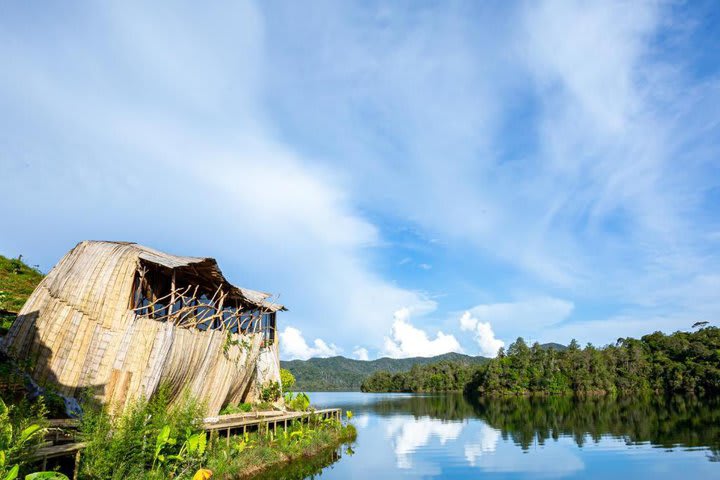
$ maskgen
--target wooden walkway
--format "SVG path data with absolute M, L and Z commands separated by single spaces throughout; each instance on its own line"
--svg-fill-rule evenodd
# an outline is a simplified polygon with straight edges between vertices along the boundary
M 285 429 L 295 421 L 304 422 L 309 421 L 313 418 L 326 419 L 331 418 L 340 421 L 342 416 L 340 408 L 315 410 L 306 412 L 292 412 L 270 411 L 228 415 L 206 418 L 203 424 L 203 429 L 212 437 L 214 431 L 219 435 L 224 432 L 228 445 L 232 436 L 241 434 L 264 427 L 268 429 L 272 428 L 275 433 L 279 424 Z M 75 455 L 75 468 L 77 468 L 80 453 L 87 443 L 70 441 L 72 442 L 41 447 L 35 453 L 32 458 L 43 463 L 44 470 L 48 459 Z M 79 425 L 78 420 L 49 420 L 51 430 L 50 437 L 55 431 L 55 441 L 59 441 L 57 432 L 62 430 L 65 436 L 68 430 L 75 430 Z
M 275 433 L 279 424 L 285 429 L 295 421 L 304 422 L 314 418 L 326 419 L 330 418 L 341 421 L 341 409 L 337 408 L 334 409 L 324 409 L 306 412 L 261 412 L 245 414 L 228 415 L 206 419 L 203 428 L 212 435 L 213 432 L 224 433 L 228 444 L 233 435 L 244 434 L 248 431 L 252 430 L 256 430 L 264 426 L 268 429 L 272 428 Z

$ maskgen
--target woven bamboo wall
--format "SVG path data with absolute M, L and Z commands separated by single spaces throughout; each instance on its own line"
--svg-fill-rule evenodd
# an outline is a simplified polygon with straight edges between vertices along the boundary
M 209 415 L 216 415 L 225 403 L 244 401 L 250 386 L 257 381 L 257 362 L 261 352 L 262 335 L 258 334 L 243 336 L 232 333 L 232 340 L 241 340 L 224 349 L 228 333 L 216 330 L 202 331 L 192 328 L 179 328 L 170 323 L 136 316 L 130 308 L 133 281 L 143 247 L 134 244 L 105 242 L 82 242 L 66 255 L 43 280 L 28 300 L 3 342 L 2 348 L 9 354 L 27 365 L 31 375 L 39 384 L 52 383 L 66 396 L 76 396 L 85 388 L 92 388 L 99 400 L 121 408 L 130 401 L 142 396 L 151 396 L 161 383 L 168 384 L 176 401 L 186 389 L 190 394 L 207 401 Z

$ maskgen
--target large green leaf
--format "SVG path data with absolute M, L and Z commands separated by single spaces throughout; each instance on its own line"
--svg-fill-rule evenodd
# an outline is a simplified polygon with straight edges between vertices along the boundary
M 187 443 L 187 448 L 190 453 L 195 454 L 201 455 L 205 453 L 207 439 L 205 433 L 201 432 L 192 436 L 188 438 Z
M 158 435 L 156 441 L 155 458 L 160 459 L 160 453 L 162 449 L 168 442 L 170 435 L 170 427 L 166 424 L 161 430 Z
M 69 480 L 67 476 L 61 473 L 57 472 L 37 472 L 25 476 L 25 480 Z
M 19 444 L 23 444 L 29 440 L 32 436 L 41 431 L 42 431 L 42 427 L 36 424 L 33 424 L 26 428 L 22 431 L 18 440 Z
M 4 479 L 5 480 L 14 480 L 17 478 L 19 471 L 19 465 L 15 465 L 6 475 Z

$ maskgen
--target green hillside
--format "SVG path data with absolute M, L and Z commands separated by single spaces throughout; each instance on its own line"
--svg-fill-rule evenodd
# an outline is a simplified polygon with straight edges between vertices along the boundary
M 36 269 L 27 265 L 21 259 L 10 259 L 0 255 L 0 310 L 5 310 L 15 312 L 20 310 L 29 296 L 43 278 L 43 274 Z
M 409 370 L 415 365 L 423 365 L 445 361 L 467 364 L 480 364 L 489 360 L 484 357 L 476 357 L 455 353 L 449 353 L 433 357 L 417 357 L 401 359 L 394 359 L 385 357 L 370 361 L 365 361 L 350 359 L 340 356 L 325 358 L 312 358 L 308 360 L 281 361 L 281 366 L 291 371 L 296 379 L 295 390 L 302 391 L 359 391 L 363 380 L 368 376 L 379 371 L 384 371 L 395 373 Z
M 15 316 L 12 313 L 20 310 L 29 296 L 43 278 L 43 274 L 36 269 L 29 266 L 23 262 L 21 258 L 17 259 L 10 259 L 0 255 L 0 334 L 4 333 L 12 322 Z

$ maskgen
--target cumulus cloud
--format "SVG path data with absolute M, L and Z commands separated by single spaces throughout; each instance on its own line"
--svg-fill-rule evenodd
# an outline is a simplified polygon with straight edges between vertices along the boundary
M 428 357 L 450 352 L 462 352 L 462 348 L 456 338 L 452 335 L 438 331 L 435 338 L 431 339 L 426 332 L 412 325 L 409 320 L 413 310 L 408 308 L 403 308 L 395 312 L 391 337 L 385 337 L 383 353 L 388 356 L 395 358 L 402 358 L 418 356 Z
M 489 322 L 481 322 L 472 316 L 470 312 L 464 312 L 460 319 L 460 324 L 461 330 L 473 332 L 473 337 L 479 347 L 479 354 L 488 357 L 494 357 L 500 348 L 504 346 L 504 342 L 496 338 L 491 326 Z
M 569 317 L 574 308 L 574 304 L 569 301 L 547 296 L 538 296 L 512 302 L 481 304 L 471 308 L 465 322 L 461 318 L 461 328 L 468 330 L 476 327 L 482 323 L 492 324 L 499 337 L 506 338 L 520 334 L 527 337 L 536 338 L 545 330 L 560 323 Z
M 356 359 L 365 361 L 369 360 L 369 354 L 367 349 L 362 347 L 358 347 L 353 351 L 353 355 L 354 355 Z
M 308 345 L 299 329 L 288 326 L 280 333 L 281 351 L 282 356 L 287 359 L 298 359 L 305 360 L 312 357 L 328 357 L 338 355 L 341 350 L 334 344 L 328 344 L 321 339 L 317 338 L 313 341 L 313 346 Z

